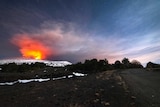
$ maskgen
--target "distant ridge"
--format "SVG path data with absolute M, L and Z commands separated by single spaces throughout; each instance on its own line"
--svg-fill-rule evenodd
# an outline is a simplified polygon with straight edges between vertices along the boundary
M 37 62 L 43 63 L 47 65 L 47 66 L 58 67 L 63 67 L 67 65 L 71 65 L 72 63 L 68 61 L 56 61 L 42 60 L 28 59 L 6 59 L 4 60 L 0 60 L 0 65 L 12 63 L 17 63 L 15 64 L 20 65 L 24 63 L 27 64 L 33 64 Z

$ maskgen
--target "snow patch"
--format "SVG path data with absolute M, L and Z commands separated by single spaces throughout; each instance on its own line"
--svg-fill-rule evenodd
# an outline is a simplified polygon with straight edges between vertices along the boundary
M 12 82 L 8 82 L 0 83 L 0 85 L 13 85 L 17 83 L 21 83 L 25 84 L 23 83 L 36 82 L 42 82 L 51 80 L 50 78 L 45 79 L 39 78 L 41 79 L 28 79 L 22 80 L 20 79 L 16 81 Z M 70 78 L 74 77 L 74 75 L 77 76 L 87 76 L 87 74 L 85 74 L 73 72 L 73 75 L 72 75 L 64 76 L 56 78 L 52 78 L 52 80 L 67 79 L 65 78 Z
M 34 79 L 31 79 L 27 80 L 18 80 L 19 83 L 26 83 L 34 81 Z
M 0 85 L 13 85 L 19 82 L 17 81 L 13 81 L 15 82 L 10 82 L 0 83 Z
M 43 73 L 44 71 L 44 73 L 48 71 L 44 70 Z
M 68 78 L 72 78 L 74 76 L 72 75 L 68 75 Z
M 66 76 L 62 76 L 64 77 L 53 78 L 53 80 L 57 80 L 66 78 Z
M 73 75 L 78 76 L 87 76 L 87 74 L 85 74 L 73 72 Z

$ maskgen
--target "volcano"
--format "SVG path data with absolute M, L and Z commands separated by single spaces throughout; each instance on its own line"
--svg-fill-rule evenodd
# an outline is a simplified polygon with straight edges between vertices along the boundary
M 72 63 L 68 61 L 57 61 L 43 60 L 29 59 L 6 59 L 4 60 L 0 60 L 0 65 L 12 63 L 17 63 L 15 64 L 20 65 L 24 63 L 27 64 L 33 64 L 37 62 L 43 63 L 47 65 L 47 66 L 58 67 L 64 67 L 68 65 L 71 65 Z

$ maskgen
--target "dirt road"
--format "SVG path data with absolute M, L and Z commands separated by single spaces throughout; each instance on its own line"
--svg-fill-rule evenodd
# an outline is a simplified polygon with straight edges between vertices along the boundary
M 148 71 L 144 69 L 128 69 L 130 70 L 125 70 L 120 73 L 120 74 L 125 81 L 128 86 L 129 86 L 129 90 L 132 91 L 136 98 L 135 99 L 144 107 L 160 107 L 160 72 L 154 72 Z

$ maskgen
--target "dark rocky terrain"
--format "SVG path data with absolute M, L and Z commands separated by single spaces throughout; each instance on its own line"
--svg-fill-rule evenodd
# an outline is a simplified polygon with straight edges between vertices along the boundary
M 125 88 L 125 84 L 121 77 L 118 75 L 117 71 L 106 71 L 104 72 L 91 74 L 87 76 L 81 77 L 75 77 L 66 79 L 56 80 L 55 81 L 51 80 L 46 82 L 33 82 L 24 84 L 20 84 L 18 83 L 14 85 L 8 86 L 0 86 L 0 107 L 141 107 L 140 103 L 136 103 L 135 100 L 134 96 L 126 89 Z M 18 76 L 19 78 L 19 73 Z

